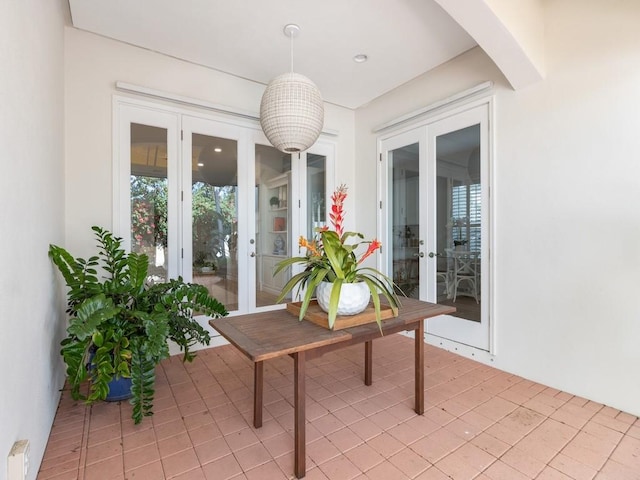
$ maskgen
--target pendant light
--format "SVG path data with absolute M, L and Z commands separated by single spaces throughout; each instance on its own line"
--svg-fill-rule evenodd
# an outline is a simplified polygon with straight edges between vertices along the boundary
M 273 146 L 284 153 L 293 153 L 306 150 L 315 143 L 323 127 L 324 117 L 323 101 L 320 92 L 315 84 L 309 78 L 293 72 L 293 38 L 299 34 L 300 29 L 298 25 L 290 24 L 284 27 L 284 33 L 291 39 L 291 71 L 278 76 L 270 81 L 262 97 L 260 108 L 260 121 L 262 129 L 268 139 Z

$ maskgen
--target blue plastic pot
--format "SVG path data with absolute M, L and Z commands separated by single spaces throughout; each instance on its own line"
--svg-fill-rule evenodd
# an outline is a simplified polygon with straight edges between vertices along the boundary
M 132 397 L 131 388 L 132 383 L 131 378 L 117 377 L 112 380 L 109 384 L 109 392 L 105 400 L 110 402 L 114 402 L 128 399 Z

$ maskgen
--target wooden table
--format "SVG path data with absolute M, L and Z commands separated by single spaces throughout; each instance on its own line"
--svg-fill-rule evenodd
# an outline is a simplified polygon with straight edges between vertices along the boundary
M 210 320 L 210 325 L 254 362 L 254 428 L 262 427 L 263 399 L 263 372 L 265 360 L 290 354 L 294 361 L 294 420 L 295 474 L 298 479 L 306 475 L 305 400 L 305 375 L 306 361 L 333 350 L 364 342 L 364 384 L 372 385 L 372 344 L 374 339 L 382 337 L 376 322 L 338 331 L 331 331 L 307 321 L 298 322 L 298 318 L 284 309 Z M 384 320 L 382 330 L 385 335 L 403 331 L 415 331 L 415 411 L 419 414 L 424 414 L 424 319 L 454 312 L 454 307 L 433 304 L 403 297 L 398 317 Z

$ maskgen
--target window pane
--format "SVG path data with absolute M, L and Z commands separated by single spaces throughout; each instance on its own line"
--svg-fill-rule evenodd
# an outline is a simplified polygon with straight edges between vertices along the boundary
M 274 276 L 275 269 L 278 263 L 291 255 L 291 209 L 290 196 L 291 174 L 291 156 L 283 153 L 270 146 L 256 145 L 255 157 L 256 161 L 256 196 L 255 200 L 256 210 L 256 272 L 257 284 L 255 301 L 257 307 L 273 305 L 290 276 L 290 267 Z
M 436 166 L 438 181 L 438 232 L 437 243 L 438 253 L 437 278 L 439 282 L 437 293 L 438 303 L 453 305 L 458 309 L 454 316 L 474 321 L 480 321 L 481 308 L 480 301 L 481 272 L 480 268 L 481 238 L 481 195 L 479 146 L 480 142 L 480 125 L 474 125 L 469 127 L 451 132 L 437 137 L 436 150 Z
M 237 233 L 237 141 L 198 134 L 192 134 L 192 228 L 193 282 L 207 287 L 212 296 L 223 302 L 229 311 L 238 310 Z
M 389 164 L 392 174 L 392 216 L 392 223 L 393 281 L 407 296 L 418 298 L 420 277 L 418 257 L 419 245 L 419 197 L 418 193 L 419 177 L 419 143 L 414 143 L 389 152 Z
M 155 127 L 131 123 L 131 177 L 130 181 L 131 195 L 131 251 L 148 255 L 149 259 L 149 276 L 154 281 L 165 281 L 167 277 L 167 161 L 167 129 Z
M 326 200 L 325 196 L 326 188 L 326 156 L 307 153 L 307 225 L 306 234 L 309 239 L 314 238 L 316 234 L 316 228 L 326 225 Z

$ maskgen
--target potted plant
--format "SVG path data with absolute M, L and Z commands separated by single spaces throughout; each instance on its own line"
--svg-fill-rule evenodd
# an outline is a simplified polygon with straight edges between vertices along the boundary
M 306 286 L 306 291 L 302 300 L 299 318 L 304 318 L 313 294 L 318 288 L 317 297 L 319 305 L 327 311 L 329 328 L 333 328 L 337 314 L 352 314 L 352 312 L 343 313 L 338 310 L 342 290 L 354 285 L 365 292 L 366 307 L 371 297 L 375 310 L 377 323 L 381 327 L 381 314 L 379 293 L 385 297 L 392 308 L 397 309 L 399 305 L 399 300 L 395 292 L 393 280 L 376 269 L 362 266 L 363 261 L 380 248 L 382 244 L 377 240 L 367 241 L 361 240 L 354 243 L 346 243 L 352 237 L 363 239 L 363 235 L 356 232 L 344 232 L 343 227 L 344 212 L 343 203 L 347 196 L 347 186 L 341 185 L 332 196 L 332 206 L 330 217 L 334 230 L 330 230 L 328 226 L 316 228 L 317 238 L 310 241 L 301 236 L 299 242 L 300 246 L 306 248 L 306 256 L 285 259 L 277 264 L 274 275 L 294 264 L 301 264 L 305 267 L 304 271 L 295 275 L 285 284 L 277 301 L 281 302 L 296 285 L 299 291 Z M 362 244 L 368 244 L 367 250 L 358 259 L 354 251 Z
M 196 271 L 203 273 L 214 272 L 217 268 L 215 262 L 207 259 L 207 254 L 203 251 L 198 251 L 194 256 L 193 266 Z
M 214 317 L 224 316 L 228 313 L 222 304 L 210 296 L 206 288 L 200 285 L 186 283 L 180 278 L 161 283 L 151 283 L 147 280 L 149 260 L 146 254 L 126 253 L 122 247 L 122 239 L 99 227 L 93 226 L 98 244 L 98 254 L 87 259 L 75 258 L 62 247 L 50 244 L 49 255 L 62 275 L 69 289 L 67 293 L 69 321 L 66 338 L 60 344 L 73 399 L 83 399 L 90 403 L 106 399 L 110 390 L 110 382 L 123 378 L 131 378 L 130 392 L 134 423 L 139 423 L 143 417 L 152 414 L 156 365 L 169 355 L 168 339 L 174 341 L 183 352 L 183 361 L 192 361 L 195 355 L 190 349 L 197 343 L 209 344 L 209 333 L 192 317 L 195 311 Z M 81 393 L 81 386 L 88 380 L 88 394 Z
M 278 197 L 276 196 L 272 196 L 269 201 L 270 205 L 272 209 L 277 208 L 280 206 L 280 201 Z

